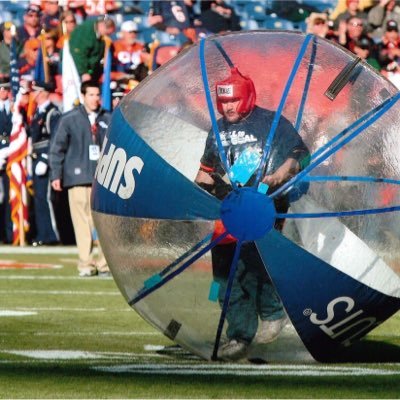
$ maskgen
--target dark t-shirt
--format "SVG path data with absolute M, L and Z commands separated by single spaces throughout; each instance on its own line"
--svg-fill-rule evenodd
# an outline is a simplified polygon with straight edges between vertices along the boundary
M 153 11 L 154 15 L 161 15 L 163 18 L 163 25 L 166 27 L 174 27 L 178 28 L 182 30 L 189 27 L 190 23 L 188 11 L 187 7 L 183 1 L 153 1 Z
M 268 135 L 276 112 L 265 109 L 256 106 L 252 113 L 236 123 L 229 123 L 226 119 L 222 118 L 218 120 L 218 126 L 223 147 L 226 155 L 229 168 L 233 167 L 232 166 L 244 150 L 250 149 L 257 152 L 262 156 Z M 308 150 L 301 138 L 293 126 L 285 117 L 281 116 L 272 144 L 270 154 L 267 161 L 265 174 L 271 174 L 289 158 L 293 158 L 301 164 L 301 161 L 309 155 Z M 201 159 L 202 165 L 221 175 L 225 174 L 218 150 L 214 132 L 211 130 L 208 135 L 204 153 Z M 251 179 L 248 184 L 253 180 Z

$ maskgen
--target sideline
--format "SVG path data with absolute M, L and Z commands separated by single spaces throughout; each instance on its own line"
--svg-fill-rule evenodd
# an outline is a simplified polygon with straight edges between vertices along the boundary
M 75 246 L 39 246 L 41 247 L 27 246 L 23 247 L 7 245 L 0 245 L 0 253 L 3 254 L 62 254 L 78 254 L 77 247 Z

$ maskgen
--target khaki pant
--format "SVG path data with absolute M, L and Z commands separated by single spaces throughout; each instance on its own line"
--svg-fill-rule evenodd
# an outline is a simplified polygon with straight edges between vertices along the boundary
M 78 266 L 79 271 L 89 268 L 96 269 L 100 272 L 105 272 L 109 270 L 102 250 L 100 244 L 98 246 L 98 256 L 96 261 L 94 255 L 92 233 L 94 226 L 90 207 L 91 187 L 89 186 L 77 186 L 68 189 L 68 196 L 71 216 L 78 250 L 79 259 Z

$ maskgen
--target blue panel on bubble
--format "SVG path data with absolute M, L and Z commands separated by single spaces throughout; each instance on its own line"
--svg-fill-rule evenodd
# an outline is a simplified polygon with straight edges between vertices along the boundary
M 112 124 L 108 137 L 103 146 L 93 185 L 92 208 L 96 211 L 115 215 L 135 217 L 183 220 L 191 220 L 200 218 L 208 220 L 214 220 L 219 218 L 219 201 L 192 182 L 171 166 L 143 141 L 126 121 L 118 107 L 113 113 Z M 155 190 L 159 193 L 154 195 Z M 159 201 L 162 196 L 163 201 Z
M 330 265 L 297 245 L 273 229 L 269 234 L 256 242 L 258 250 L 277 289 L 288 314 L 300 337 L 314 358 L 320 361 L 325 361 L 336 358 L 339 351 L 361 337 L 391 316 L 400 308 L 400 299 L 385 295 L 365 285 L 353 278 L 334 268 Z

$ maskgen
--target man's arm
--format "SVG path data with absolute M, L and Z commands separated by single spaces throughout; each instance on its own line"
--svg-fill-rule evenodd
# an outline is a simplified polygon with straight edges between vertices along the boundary
M 200 187 L 210 193 L 212 192 L 215 186 L 215 182 L 214 180 L 208 172 L 204 171 L 202 167 L 201 166 L 196 176 L 195 181 Z
M 278 128 L 278 132 L 275 138 L 273 146 L 276 146 L 277 152 L 275 156 L 277 159 L 275 169 L 272 169 L 273 172 L 265 176 L 262 181 L 270 186 L 271 188 L 276 189 L 281 186 L 309 164 L 310 160 L 310 154 L 308 148 L 295 128 L 286 118 L 281 117 Z
M 280 186 L 292 178 L 296 174 L 300 171 L 300 165 L 298 161 L 292 158 L 288 158 L 275 172 L 270 175 L 266 175 L 262 180 L 262 182 L 268 184 L 269 187 L 275 188 Z
M 51 187 L 52 185 L 53 190 L 58 191 L 62 191 L 61 179 L 60 181 L 60 179 L 56 179 L 51 182 Z
M 68 140 L 68 136 L 64 117 L 61 117 L 57 128 L 53 138 L 51 141 L 49 153 L 50 179 L 53 189 L 57 191 L 61 190 L 61 181 L 63 169 L 65 154 L 67 150 Z
M 368 15 L 368 23 L 374 27 L 375 28 L 382 26 L 384 19 L 387 5 L 390 0 L 380 0 L 380 2 L 375 6 L 369 10 Z

